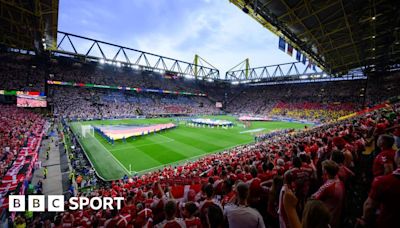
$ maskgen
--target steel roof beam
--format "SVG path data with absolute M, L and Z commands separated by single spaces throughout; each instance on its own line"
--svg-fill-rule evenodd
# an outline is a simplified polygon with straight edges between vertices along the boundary
M 188 73 L 188 69 L 193 69 L 194 64 L 187 62 L 151 53 L 110 43 L 69 33 L 59 32 L 62 37 L 55 50 L 50 50 L 54 54 L 61 53 L 70 55 L 83 57 L 89 59 L 98 60 L 102 58 L 105 61 L 110 61 L 114 63 L 120 62 L 120 63 L 128 65 L 136 65 L 147 69 L 162 70 L 176 73 L 182 75 L 189 75 L 194 76 L 192 70 Z M 199 69 L 198 74 L 205 79 L 210 78 L 216 80 L 220 80 L 219 75 L 219 70 L 213 67 L 206 67 L 202 65 L 198 65 Z M 84 53 L 78 53 L 74 43 L 72 37 L 92 42 L 90 48 Z M 108 58 L 100 45 L 103 45 L 116 48 L 112 58 Z M 95 45 L 98 49 L 100 51 L 101 57 L 89 55 Z M 139 55 L 138 59 L 131 60 L 126 52 L 129 51 Z M 61 49 L 64 43 L 70 44 L 72 50 L 70 51 Z M 117 59 L 122 51 L 125 61 L 118 61 Z M 154 64 L 148 60 L 148 56 L 155 57 L 156 61 Z M 166 60 L 170 62 L 173 65 L 167 66 Z

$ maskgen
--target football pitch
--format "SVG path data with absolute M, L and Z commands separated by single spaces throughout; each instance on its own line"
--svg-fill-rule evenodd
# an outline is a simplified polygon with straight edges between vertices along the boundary
M 122 178 L 125 174 L 129 175 L 137 173 L 141 173 L 161 168 L 166 165 L 172 165 L 181 163 L 198 158 L 207 154 L 215 153 L 239 145 L 254 142 L 254 134 L 265 133 L 273 130 L 293 128 L 298 129 L 304 128 L 305 124 L 297 123 L 275 121 L 267 122 L 252 122 L 250 127 L 246 128 L 232 116 L 223 115 L 225 116 L 204 116 L 204 118 L 209 118 L 223 120 L 228 120 L 234 122 L 235 126 L 227 129 L 220 128 L 198 127 L 187 126 L 185 121 L 177 122 L 175 118 L 135 119 L 113 120 L 79 121 L 70 123 L 71 128 L 75 134 L 81 135 L 81 125 L 101 125 L 144 124 L 177 123 L 178 126 L 175 128 L 134 138 L 128 138 L 125 142 L 118 140 L 112 145 L 97 132 L 93 136 L 89 134 L 84 137 L 79 137 L 80 142 L 97 173 L 101 177 L 105 180 L 114 180 Z

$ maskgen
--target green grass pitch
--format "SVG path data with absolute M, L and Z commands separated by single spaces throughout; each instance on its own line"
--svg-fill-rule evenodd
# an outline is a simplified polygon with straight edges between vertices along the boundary
M 112 180 L 119 179 L 125 174 L 141 173 L 163 167 L 168 164 L 176 164 L 197 158 L 211 153 L 215 153 L 238 145 L 250 143 L 254 141 L 254 133 L 246 132 L 250 130 L 263 128 L 263 132 L 267 132 L 272 130 L 293 128 L 298 129 L 303 128 L 306 124 L 274 121 L 270 122 L 253 122 L 249 128 L 245 128 L 238 123 L 233 116 L 223 116 L 206 116 L 215 119 L 223 119 L 232 121 L 237 124 L 232 128 L 227 129 L 217 128 L 199 128 L 186 126 L 184 122 L 180 122 L 177 128 L 167 130 L 163 132 L 142 136 L 135 139 L 129 138 L 127 142 L 117 141 L 112 145 L 95 132 L 95 137 L 92 136 L 80 137 L 80 142 L 99 176 L 106 180 Z M 175 122 L 174 118 L 158 118 L 156 119 L 137 119 L 115 120 L 86 121 L 74 122 L 70 123 L 71 127 L 75 134 L 81 134 L 81 125 L 98 125 L 102 124 L 106 125 L 119 124 L 150 124 Z

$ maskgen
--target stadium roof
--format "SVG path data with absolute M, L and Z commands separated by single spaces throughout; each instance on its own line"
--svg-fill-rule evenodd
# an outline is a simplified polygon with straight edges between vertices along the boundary
M 43 43 L 42 39 L 45 39 L 45 43 L 47 48 L 56 46 L 58 21 L 58 10 L 59 0 L 0 0 L 0 43 L 9 47 L 31 50 L 43 50 Z
M 279 36 L 283 37 L 287 42 L 297 49 L 300 49 L 322 69 L 329 73 L 336 74 L 343 74 L 352 69 L 362 67 L 367 71 L 384 71 L 392 65 L 400 63 L 400 5 L 398 1 L 388 0 L 329 0 L 323 1 L 311 0 L 229 0 L 264 26 Z

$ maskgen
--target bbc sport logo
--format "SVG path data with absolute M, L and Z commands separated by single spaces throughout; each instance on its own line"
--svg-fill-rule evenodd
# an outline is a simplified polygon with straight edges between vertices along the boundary
M 27 210 L 34 212 L 45 212 L 47 204 L 47 211 L 52 212 L 61 212 L 65 211 L 65 199 L 63 195 L 48 195 L 46 204 L 46 197 L 43 195 L 28 195 L 27 200 L 25 195 L 9 195 L 9 212 L 23 212 Z M 84 197 L 71 197 L 68 201 L 68 209 L 72 211 L 77 210 L 81 210 L 88 206 L 93 210 L 104 210 L 108 209 L 113 210 L 115 205 L 116 210 L 120 210 L 124 197 L 90 197 L 92 198 Z M 26 203 L 28 207 L 26 209 Z

